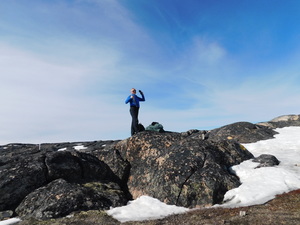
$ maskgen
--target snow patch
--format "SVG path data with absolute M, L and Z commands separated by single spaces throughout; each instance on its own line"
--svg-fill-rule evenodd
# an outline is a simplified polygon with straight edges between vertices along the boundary
M 0 221 L 0 225 L 10 225 L 15 224 L 21 221 L 21 219 L 17 218 L 10 218 L 12 219 L 3 220 L 5 221 Z
M 78 146 L 74 146 L 74 149 L 79 151 L 80 150 L 84 150 L 88 148 L 82 145 L 76 145 Z
M 134 221 L 138 221 L 158 219 L 174 214 L 186 213 L 189 209 L 183 207 L 179 207 L 172 205 L 168 205 L 154 198 L 147 196 L 141 196 L 135 200 L 131 201 L 125 206 L 114 208 L 107 211 L 108 215 L 112 216 L 121 222 Z
M 276 195 L 288 192 L 293 190 L 300 189 L 300 167 L 296 166 L 300 163 L 300 127 L 287 127 L 283 128 L 274 129 L 280 134 L 275 135 L 273 139 L 266 140 L 248 144 L 242 144 L 256 157 L 262 154 L 270 154 L 275 156 L 280 162 L 279 166 L 255 168 L 258 164 L 253 162 L 250 160 L 245 161 L 238 165 L 232 167 L 232 169 L 240 179 L 242 183 L 239 187 L 228 191 L 224 197 L 225 204 L 221 205 L 227 207 L 234 207 L 247 206 L 259 204 L 262 204 L 274 198 Z

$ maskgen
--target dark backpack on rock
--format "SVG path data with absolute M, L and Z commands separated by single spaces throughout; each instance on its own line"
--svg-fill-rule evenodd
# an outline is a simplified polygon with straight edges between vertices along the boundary
M 159 133 L 164 132 L 163 125 L 162 125 L 157 122 L 153 122 L 145 129 L 147 130 L 161 132 Z
M 145 131 L 145 130 L 144 126 L 140 123 L 138 125 L 138 130 L 139 132 L 144 131 Z

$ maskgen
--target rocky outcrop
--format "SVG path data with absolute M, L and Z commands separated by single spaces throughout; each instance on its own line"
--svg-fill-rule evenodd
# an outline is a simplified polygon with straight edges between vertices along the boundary
M 107 209 L 111 206 L 116 207 L 124 204 L 132 197 L 126 190 L 121 189 L 121 181 L 104 162 L 101 161 L 93 155 L 73 150 L 67 151 L 39 150 L 37 146 L 29 145 L 12 145 L 3 147 L 0 153 L 0 159 L 1 163 L 0 170 L 0 211 L 9 210 L 14 210 L 18 207 L 17 214 L 24 217 L 33 216 L 41 218 L 47 218 L 59 216 L 64 216 L 73 211 L 79 210 L 98 209 Z
M 7 210 L 9 209 L 14 210 L 18 205 L 22 201 L 26 195 L 30 193 L 37 188 L 41 187 L 47 183 L 46 177 L 47 169 L 44 162 L 46 157 L 33 146 L 24 145 L 23 153 L 21 145 L 15 146 L 8 146 L 0 151 L 0 160 L 1 164 L 0 171 L 0 211 Z
M 212 141 L 203 139 L 203 132 L 194 130 L 190 132 L 181 133 L 169 132 L 161 133 L 149 131 L 144 131 L 130 138 L 121 141 L 99 142 L 71 143 L 32 145 L 17 144 L 2 146 L 0 153 L 0 211 L 13 210 L 22 218 L 33 217 L 45 219 L 65 216 L 74 211 L 97 209 L 105 209 L 126 204 L 132 197 L 136 198 L 141 195 L 150 195 L 170 204 L 175 204 L 187 207 L 194 207 L 200 205 L 210 205 L 222 202 L 223 196 L 227 190 L 237 187 L 240 183 L 237 177 L 229 172 L 229 167 L 253 157 L 243 146 L 232 140 Z
M 277 117 L 267 122 L 263 122 L 257 124 L 259 125 L 264 126 L 271 128 L 271 129 L 280 128 L 291 126 L 300 126 L 300 115 L 296 115 L 292 114 L 294 115 L 286 115 Z
M 227 191 L 240 185 L 238 177 L 231 173 L 230 167 L 238 164 L 245 160 L 253 158 L 252 154 L 240 144 L 254 142 L 271 138 L 276 134 L 273 128 L 288 125 L 297 125 L 299 121 L 299 116 L 291 115 L 276 118 L 270 122 L 255 124 L 244 122 L 233 123 L 210 131 L 191 130 L 182 133 L 168 132 L 143 131 L 127 139 L 118 141 L 104 141 L 46 144 L 37 145 L 27 144 L 13 144 L 0 146 L 0 210 L 5 217 L 10 211 L 24 218 L 31 217 L 43 219 L 62 217 L 76 211 L 99 209 L 105 209 L 126 204 L 128 200 L 144 195 L 149 195 L 169 204 L 174 204 L 187 207 L 205 206 L 221 203 L 224 195 Z M 277 165 L 279 162 L 274 156 L 263 155 L 253 160 L 260 163 L 258 167 Z
M 274 135 L 278 133 L 273 129 L 277 128 L 281 128 L 291 126 L 300 126 L 300 115 L 283 115 L 285 116 L 280 116 L 273 119 L 267 122 L 262 122 L 254 124 L 249 122 L 238 122 L 223 126 L 219 128 L 214 129 L 203 134 L 203 138 L 217 141 L 224 140 L 234 140 L 240 143 L 251 143 L 256 142 L 262 140 L 266 140 L 274 137 Z M 195 132 L 195 129 L 190 131 Z
M 264 140 L 268 139 L 273 138 L 274 135 L 278 133 L 273 130 L 273 129 L 267 126 L 258 125 L 247 122 L 239 122 L 231 124 L 213 130 L 209 132 L 209 137 L 207 137 L 211 140 L 234 140 L 240 143 L 249 143 L 256 142 L 260 140 Z
M 239 179 L 228 171 L 230 166 L 238 164 L 244 160 L 252 158 L 252 154 L 239 144 L 233 141 L 226 141 L 214 142 L 203 140 L 201 132 L 192 133 L 189 137 L 180 133 L 161 133 L 146 131 L 118 143 L 114 146 L 114 151 L 119 153 L 122 158 L 127 160 L 131 166 L 130 175 L 128 181 L 129 190 L 134 198 L 144 195 L 149 195 L 169 204 L 174 204 L 187 207 L 195 207 L 201 205 L 210 205 L 222 202 L 225 192 L 240 185 Z M 115 165 L 110 165 L 112 169 Z
M 112 205 L 114 207 L 123 205 L 127 203 L 128 199 L 126 199 L 120 187 L 114 183 L 107 183 L 97 182 L 85 183 L 81 185 L 76 183 L 69 183 L 63 179 L 57 179 L 44 186 L 39 188 L 29 194 L 25 198 L 17 208 L 16 211 L 18 215 L 24 218 L 29 217 L 34 217 L 40 219 L 56 218 L 65 216 L 75 211 L 84 211 L 94 209 L 109 209 Z

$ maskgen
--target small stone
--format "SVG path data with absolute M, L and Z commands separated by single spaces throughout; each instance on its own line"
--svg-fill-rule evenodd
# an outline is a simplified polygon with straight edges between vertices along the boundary
M 9 210 L 5 211 L 1 211 L 0 214 L 0 220 L 7 219 L 7 218 L 11 218 L 13 214 L 13 211 Z

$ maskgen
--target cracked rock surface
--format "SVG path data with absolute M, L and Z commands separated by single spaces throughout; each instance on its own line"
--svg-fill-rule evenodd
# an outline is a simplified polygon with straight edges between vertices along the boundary
M 229 172 L 229 167 L 233 166 L 253 157 L 253 155 L 237 142 L 228 140 L 216 141 L 203 140 L 200 132 L 189 136 L 183 135 L 180 133 L 168 133 L 142 132 L 137 135 L 123 141 L 117 143 L 114 147 L 115 151 L 119 152 L 121 157 L 129 162 L 131 166 L 130 173 L 128 180 L 128 185 L 130 193 L 136 198 L 142 195 L 149 195 L 169 204 L 174 204 L 186 207 L 194 207 L 206 205 L 211 205 L 222 202 L 224 194 L 229 190 L 240 185 L 239 179 L 234 175 Z

